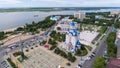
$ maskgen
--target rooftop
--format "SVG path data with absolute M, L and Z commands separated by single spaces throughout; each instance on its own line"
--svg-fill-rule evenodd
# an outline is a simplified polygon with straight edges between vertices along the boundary
M 92 31 L 92 32 L 88 30 L 80 32 L 80 39 L 81 43 L 87 45 L 91 45 L 92 41 L 100 34 L 97 32 Z
M 108 65 L 107 63 L 107 68 L 120 68 L 120 59 L 112 58 L 110 58 Z

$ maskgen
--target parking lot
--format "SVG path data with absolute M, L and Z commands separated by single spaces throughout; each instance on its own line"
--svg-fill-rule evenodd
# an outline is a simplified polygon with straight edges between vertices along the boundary
M 8 52 L 13 51 L 20 49 L 21 49 L 21 45 L 25 46 L 24 47 L 24 48 L 28 48 L 35 45 L 40 44 L 43 40 L 47 39 L 42 36 L 37 36 L 37 37 L 30 39 L 27 40 L 23 42 L 22 41 L 20 42 L 15 43 L 8 46 Z
M 6 60 L 2 59 L 1 58 L 0 67 L 1 68 L 12 68 Z

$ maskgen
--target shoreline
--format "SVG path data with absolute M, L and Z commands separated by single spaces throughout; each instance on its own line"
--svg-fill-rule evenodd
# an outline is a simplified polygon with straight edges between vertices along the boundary
M 24 27 L 22 26 L 17 26 L 19 27 L 14 27 L 2 30 L 0 30 L 0 32 L 4 31 L 2 32 L 8 32 L 13 31 L 20 27 Z
M 9 28 L 4 30 L 0 30 L 0 31 L 7 32 L 16 30 L 18 27 L 13 27 L 15 28 Z

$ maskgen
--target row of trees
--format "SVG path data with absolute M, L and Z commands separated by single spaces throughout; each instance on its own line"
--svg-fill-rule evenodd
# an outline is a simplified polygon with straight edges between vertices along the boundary
M 79 23 L 90 24 L 92 24 L 100 26 L 110 26 L 114 23 L 114 19 L 116 17 L 113 17 L 109 16 L 110 12 L 98 12 L 96 13 L 86 13 L 86 15 L 87 19 L 79 20 L 74 18 L 74 22 L 75 21 Z M 104 17 L 109 18 L 113 18 L 112 20 L 100 19 L 95 19 L 96 14 L 97 15 L 102 15 Z M 95 23 L 95 21 L 98 21 L 98 23 Z M 106 23 L 106 24 L 105 25 L 105 23 Z
M 90 24 L 92 24 L 100 26 L 111 26 L 114 22 L 114 20 L 110 20 L 100 19 L 95 19 L 95 17 L 90 17 L 90 19 L 84 19 L 81 21 L 77 19 L 73 20 L 79 23 Z M 95 21 L 98 21 L 98 23 L 95 23 Z
M 110 33 L 107 39 L 107 43 L 108 47 L 107 48 L 108 56 L 112 57 L 116 57 L 117 50 L 117 46 L 116 48 L 115 44 L 116 32 L 111 32 L 113 33 Z
M 22 30 L 24 33 L 28 32 L 32 32 L 30 33 L 34 34 L 39 32 L 38 29 L 42 29 L 43 30 L 47 29 L 56 23 L 55 22 L 55 21 L 50 20 L 50 16 L 49 16 L 44 19 L 46 20 L 41 21 L 37 23 L 36 24 L 33 20 L 32 24 L 27 24 L 23 27 L 20 27 L 15 30 L 16 31 L 20 32 L 19 31 L 21 32 Z
M 67 53 L 63 51 L 58 48 L 57 47 L 54 51 L 54 53 L 58 54 L 72 62 L 75 62 L 76 61 L 76 57 L 72 55 L 73 54 L 69 52 Z

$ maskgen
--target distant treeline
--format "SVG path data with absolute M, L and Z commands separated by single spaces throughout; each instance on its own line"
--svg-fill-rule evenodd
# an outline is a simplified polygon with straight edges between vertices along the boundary
M 51 8 L 45 7 L 34 7 L 32 8 L 6 8 L 8 9 L 2 8 L 1 7 L 0 12 L 14 12 L 27 11 L 56 11 L 69 10 L 94 10 L 107 9 L 114 9 L 112 8 L 117 9 L 120 7 L 49 7 Z

